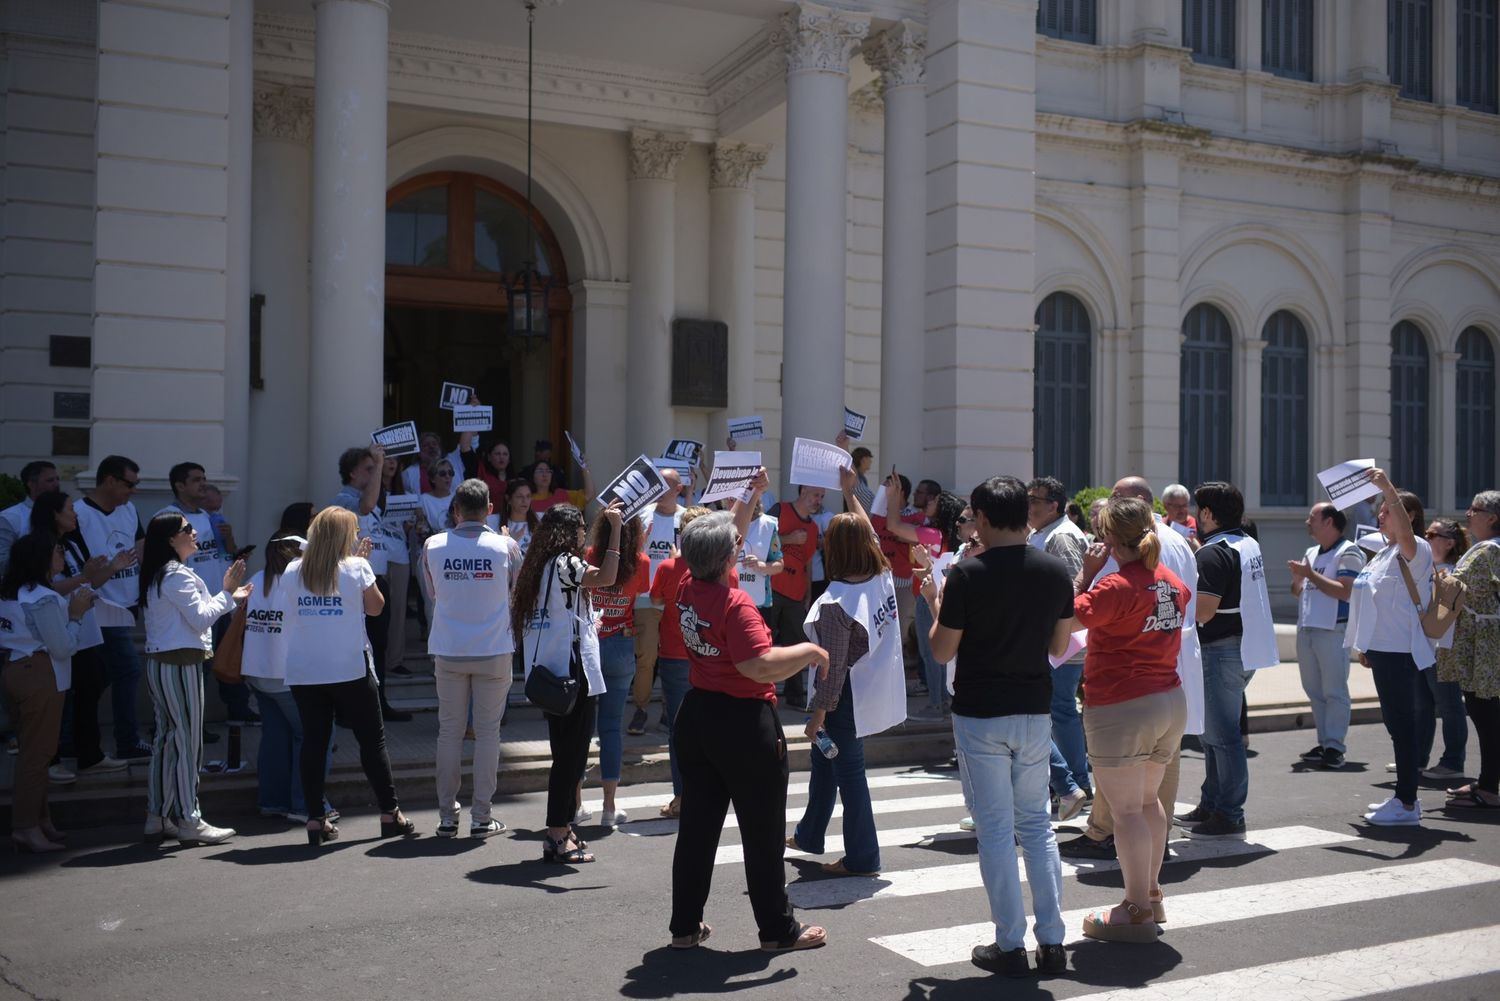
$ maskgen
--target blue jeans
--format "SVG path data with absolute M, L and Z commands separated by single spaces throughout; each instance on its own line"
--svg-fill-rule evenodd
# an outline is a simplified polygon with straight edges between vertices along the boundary
M 855 872 L 879 872 L 881 863 L 871 799 L 866 776 L 863 743 L 856 735 L 852 690 L 847 676 L 836 708 L 825 715 L 824 728 L 838 748 L 838 755 L 830 761 L 816 747 L 812 748 L 808 800 L 803 816 L 794 831 L 798 847 L 812 854 L 822 854 L 826 830 L 832 815 L 836 798 L 843 801 L 844 860 L 846 868 Z
M 920 660 L 923 666 L 928 689 L 929 707 L 940 710 L 949 699 L 946 687 L 946 665 L 935 660 L 930 647 L 929 634 L 934 622 L 930 609 L 925 598 L 918 596 L 914 606 L 914 628 Z
M 1200 739 L 1204 754 L 1205 776 L 1200 795 L 1200 805 L 1207 810 L 1222 813 L 1233 823 L 1243 823 L 1249 783 L 1246 745 L 1239 725 L 1241 709 L 1249 676 L 1243 669 L 1240 647 L 1241 636 L 1234 636 L 1202 644 L 1205 703 L 1205 729 Z
M 303 728 L 294 698 L 290 690 L 284 687 L 277 691 L 267 691 L 256 679 L 248 679 L 246 684 L 255 691 L 262 720 L 259 750 L 257 758 L 258 806 L 261 811 L 308 816 L 299 764 L 303 742 Z M 328 760 L 331 766 L 332 745 L 330 741 Z M 330 808 L 325 799 L 324 812 Z
M 133 751 L 140 743 L 136 702 L 141 673 L 141 665 L 129 627 L 103 627 L 101 631 L 104 641 L 104 654 L 107 674 L 111 690 L 113 725 L 117 753 L 122 755 Z
M 623 710 L 629 698 L 635 671 L 635 651 L 634 638 L 621 634 L 600 638 L 600 659 L 606 690 L 599 698 L 597 728 L 600 744 L 600 776 L 602 781 L 617 781 L 621 778 L 623 755 Z
M 1035 937 L 1040 944 L 1062 944 L 1065 931 L 1061 911 L 1061 867 L 1055 839 L 1050 823 L 1047 766 L 1050 742 L 1050 718 L 1045 714 L 976 719 L 955 714 L 953 722 L 961 769 L 972 798 L 982 876 L 996 928 L 996 944 L 1005 952 L 1025 946 L 1026 918 L 1014 844 L 1018 835 L 1036 914 Z
M 1348 681 L 1350 669 L 1349 651 L 1344 645 L 1345 632 L 1344 628 L 1328 629 L 1304 626 L 1299 628 L 1297 634 L 1297 652 L 1301 681 L 1313 713 L 1319 746 L 1344 752 L 1350 723 L 1351 706 Z
M 1418 724 L 1418 758 L 1420 767 L 1426 767 L 1429 761 L 1437 728 L 1435 716 L 1442 719 L 1443 752 L 1438 764 L 1459 773 L 1463 772 L 1466 760 L 1466 747 L 1468 736 L 1468 724 L 1461 687 L 1458 682 L 1446 682 L 1438 680 L 1435 666 L 1420 671 L 1425 683 L 1416 686 L 1416 709 Z
M 1083 724 L 1078 708 L 1076 695 L 1083 669 L 1082 663 L 1062 665 L 1052 671 L 1053 689 L 1051 716 L 1053 749 L 1052 760 L 1053 793 L 1070 794 L 1069 784 L 1075 788 L 1092 789 L 1089 770 Z M 1059 773 L 1057 766 L 1060 757 L 1068 773 L 1062 789 L 1058 788 Z
M 1379 699 L 1384 724 L 1392 741 L 1396 767 L 1395 797 L 1408 806 L 1416 802 L 1421 763 L 1420 754 L 1420 729 L 1417 709 L 1418 691 L 1427 688 L 1409 652 L 1385 652 L 1365 651 Z
M 682 794 L 682 782 L 679 768 L 675 724 L 676 715 L 689 688 L 689 662 L 685 660 L 659 658 L 657 662 L 657 676 L 661 683 L 665 716 L 668 727 L 669 757 L 674 797 Z

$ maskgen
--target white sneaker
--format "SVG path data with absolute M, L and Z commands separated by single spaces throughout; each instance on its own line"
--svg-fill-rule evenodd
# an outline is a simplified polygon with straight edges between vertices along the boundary
M 601 826 L 608 828 L 619 826 L 628 822 L 628 816 L 625 811 L 621 810 L 610 811 L 606 810 L 601 812 L 600 819 Z
M 976 824 L 972 817 L 963 817 L 958 823 L 958 827 L 961 831 L 972 832 L 976 831 Z
M 130 762 L 107 755 L 97 762 L 89 766 L 79 769 L 79 774 L 100 774 L 120 771 L 127 768 Z
M 148 843 L 158 844 L 167 838 L 175 839 L 178 835 L 178 828 L 171 819 L 152 815 L 147 817 L 144 827 L 143 840 Z
M 48 766 L 48 780 L 53 784 L 62 785 L 75 783 L 77 775 L 61 763 Z
M 1385 769 L 1386 773 L 1396 773 L 1398 770 L 1397 764 L 1393 762 L 1386 764 Z
M 572 823 L 576 825 L 584 824 L 590 822 L 593 818 L 593 813 L 586 808 L 580 807 L 575 814 L 573 818 Z
M 195 825 L 185 822 L 178 826 L 175 837 L 184 845 L 199 844 L 215 845 L 223 843 L 235 836 L 236 832 L 233 828 L 220 828 L 212 826 L 200 818 Z
M 1374 826 L 1419 826 L 1421 819 L 1420 801 L 1415 802 L 1412 808 L 1408 808 L 1393 796 L 1370 812 L 1363 815 L 1364 819 Z

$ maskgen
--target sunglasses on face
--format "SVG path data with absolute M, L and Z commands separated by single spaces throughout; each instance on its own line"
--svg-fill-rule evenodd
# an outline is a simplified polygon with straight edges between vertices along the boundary
M 975 518 L 968 516 L 960 516 L 957 520 L 957 524 L 964 525 L 974 523 Z
M 187 534 L 191 534 L 195 533 L 194 527 L 188 523 L 184 523 L 174 534 L 180 535 Z

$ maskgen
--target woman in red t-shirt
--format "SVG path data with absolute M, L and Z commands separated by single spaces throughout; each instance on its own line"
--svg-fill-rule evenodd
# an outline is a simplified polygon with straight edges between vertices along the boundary
M 664 610 L 660 623 L 657 674 L 661 681 L 674 797 L 658 811 L 662 817 L 675 818 L 680 816 L 682 785 L 673 721 L 689 686 L 689 664 L 677 604 L 677 596 L 688 574 L 688 566 L 674 547 L 673 555 L 659 565 L 650 588 L 650 597 L 653 605 Z M 701 516 L 710 513 L 706 507 L 696 506 L 682 510 L 679 531 Z
M 1089 632 L 1083 678 L 1086 696 L 1085 731 L 1098 791 L 1104 796 L 1115 818 L 1114 836 L 1125 884 L 1125 899 L 1120 906 L 1088 915 L 1083 922 L 1083 935 L 1097 939 L 1136 942 L 1155 941 L 1162 897 L 1158 879 L 1170 823 L 1157 798 L 1167 766 L 1179 746 L 1186 719 L 1186 704 L 1176 667 L 1190 589 L 1159 561 L 1161 548 L 1150 506 L 1134 498 L 1113 498 L 1100 513 L 1101 541 L 1090 546 L 1075 584 L 1075 617 Z M 1112 554 L 1120 567 L 1089 589 L 1089 583 Z
M 616 791 L 621 777 L 623 757 L 623 713 L 635 673 L 634 638 L 634 606 L 636 597 L 649 589 L 649 561 L 643 553 L 646 537 L 640 518 L 626 518 L 619 534 L 620 563 L 615 583 L 594 589 L 592 598 L 598 617 L 600 664 L 605 683 L 598 705 L 597 727 L 600 747 L 600 774 L 603 796 L 600 825 L 611 828 L 628 821 L 626 813 L 616 808 Z M 597 564 L 608 547 L 610 526 L 602 517 L 594 522 L 588 561 Z
M 681 533 L 681 557 L 690 571 L 676 597 L 691 686 L 674 720 L 682 784 L 681 817 L 673 864 L 671 946 L 690 949 L 704 940 L 711 929 L 702 921 L 726 811 L 732 802 L 739 821 L 747 886 L 763 950 L 775 952 L 818 947 L 827 942 L 824 929 L 798 923 L 786 893 L 783 857 L 788 770 L 785 739 L 776 709 L 775 682 L 787 679 L 812 663 L 819 666 L 820 679 L 827 679 L 828 653 L 811 642 L 776 648 L 752 597 L 731 583 L 752 508 L 768 482 L 763 468 L 757 476 L 749 502 L 736 502 L 732 513 L 716 512 L 699 517 Z

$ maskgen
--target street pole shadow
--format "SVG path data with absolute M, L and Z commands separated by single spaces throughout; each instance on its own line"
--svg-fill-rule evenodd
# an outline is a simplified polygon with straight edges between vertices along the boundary
M 796 966 L 769 969 L 778 956 L 755 949 L 738 952 L 714 949 L 705 945 L 687 950 L 677 950 L 664 946 L 644 953 L 640 964 L 626 971 L 626 982 L 618 992 L 625 997 L 645 999 L 665 999 L 685 995 L 724 994 L 764 987 L 794 980 L 801 974 Z

